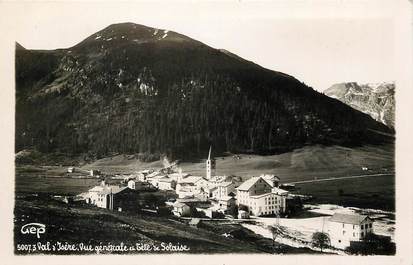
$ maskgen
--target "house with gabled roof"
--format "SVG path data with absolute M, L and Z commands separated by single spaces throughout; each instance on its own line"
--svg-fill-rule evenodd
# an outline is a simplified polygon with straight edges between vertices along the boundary
M 167 178 L 163 178 L 158 181 L 158 186 L 159 190 L 175 190 L 176 186 L 176 181 L 168 177 Z
M 225 197 L 227 197 L 230 193 L 234 193 L 235 191 L 235 185 L 233 182 L 229 181 L 219 182 L 215 187 L 212 193 L 212 197 L 218 199 Z
M 177 216 L 188 216 L 190 213 L 190 206 L 187 205 L 187 204 L 180 202 L 175 202 L 173 205 L 173 209 L 172 213 Z
M 280 178 L 275 175 L 269 174 L 263 174 L 259 177 L 261 177 L 272 187 L 277 187 L 279 186 Z
M 328 233 L 330 237 L 330 241 L 332 246 L 340 249 L 344 249 L 350 246 L 351 242 L 357 241 L 361 241 L 365 238 L 368 233 L 373 233 L 373 221 L 370 217 L 366 215 L 362 215 L 354 213 L 334 213 L 334 215 L 329 219 L 328 224 Z
M 267 215 L 271 215 L 278 214 L 286 212 L 286 203 L 288 192 L 283 190 L 276 187 L 272 187 L 269 182 L 262 177 L 253 177 L 242 183 L 237 189 L 237 202 L 238 206 L 245 206 L 248 210 L 250 214 L 256 216 Z

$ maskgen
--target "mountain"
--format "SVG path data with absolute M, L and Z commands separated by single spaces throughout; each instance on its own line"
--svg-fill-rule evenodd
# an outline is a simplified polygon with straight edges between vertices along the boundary
M 45 50 L 16 49 L 16 152 L 32 147 L 45 153 L 58 152 L 76 154 L 91 153 L 99 157 L 115 152 L 125 153 L 162 154 L 178 157 L 203 156 L 212 143 L 216 152 L 277 153 L 310 144 L 358 145 L 368 143 L 380 143 L 389 139 L 384 134 L 392 133 L 391 129 L 375 121 L 368 116 L 336 100 L 317 92 L 291 76 L 280 72 L 269 70 L 224 50 L 215 49 L 179 33 L 130 23 L 113 24 L 92 35 L 69 49 Z
M 328 96 L 335 98 L 360 111 L 369 115 L 376 120 L 394 129 L 395 115 L 395 100 L 394 96 L 395 92 L 395 84 L 387 82 L 379 83 L 375 83 L 359 84 L 355 82 L 345 83 L 335 84 L 323 92 Z

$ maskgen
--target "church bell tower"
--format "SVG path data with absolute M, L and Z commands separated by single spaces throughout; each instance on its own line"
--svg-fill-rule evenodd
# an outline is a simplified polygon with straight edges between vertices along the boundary
M 212 158 L 211 160 L 211 146 L 210 146 L 208 158 L 206 161 L 206 177 L 208 180 L 211 179 L 212 176 L 215 175 L 215 160 Z

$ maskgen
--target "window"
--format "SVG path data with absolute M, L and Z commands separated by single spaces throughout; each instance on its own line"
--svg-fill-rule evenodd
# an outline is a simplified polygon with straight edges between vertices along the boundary
M 370 222 L 369 227 L 372 228 L 372 223 L 371 224 Z
M 355 229 L 355 225 L 353 225 L 353 229 Z
M 343 230 L 343 235 L 345 235 L 345 230 Z
M 361 225 L 361 229 L 364 229 L 364 225 Z
M 361 232 L 361 237 L 365 236 L 364 235 L 364 232 Z
M 342 225 L 343 229 L 344 227 L 344 222 Z
M 355 237 L 355 233 L 353 231 L 353 237 Z

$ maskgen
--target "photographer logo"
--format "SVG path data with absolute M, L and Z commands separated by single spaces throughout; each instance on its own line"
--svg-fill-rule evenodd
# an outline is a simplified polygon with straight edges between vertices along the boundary
M 44 224 L 36 223 L 28 223 L 30 224 L 26 224 L 21 227 L 21 233 L 24 234 L 36 234 L 37 238 L 40 238 L 40 234 L 44 234 L 46 231 L 46 227 Z

